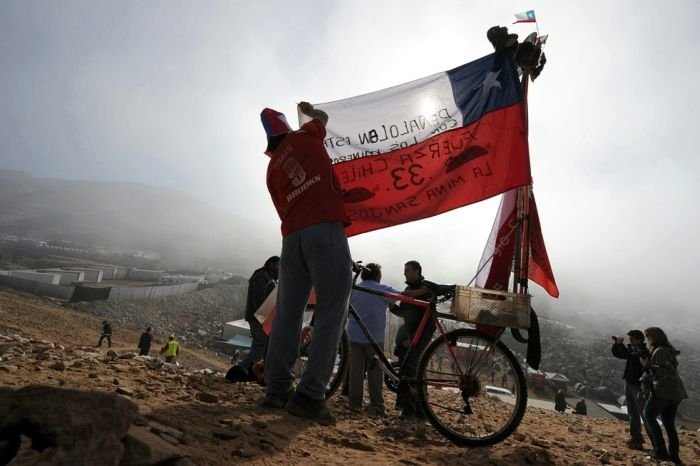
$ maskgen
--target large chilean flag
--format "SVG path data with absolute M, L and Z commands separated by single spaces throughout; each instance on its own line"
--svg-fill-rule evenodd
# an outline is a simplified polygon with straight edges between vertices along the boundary
M 456 68 L 401 85 L 348 99 L 314 105 L 328 114 L 327 134 L 324 143 L 342 187 L 346 210 L 352 222 L 346 231 L 349 236 L 429 217 L 491 197 L 530 182 L 530 171 L 524 99 L 515 64 L 510 52 L 492 54 Z M 300 124 L 309 118 L 299 114 Z

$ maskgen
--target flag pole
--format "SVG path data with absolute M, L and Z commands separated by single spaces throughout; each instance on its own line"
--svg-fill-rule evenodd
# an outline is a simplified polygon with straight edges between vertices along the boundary
M 529 231 L 530 224 L 529 217 L 529 211 L 530 185 L 518 188 L 517 204 L 518 243 L 516 246 L 514 270 L 514 275 L 513 292 L 524 294 L 528 292 L 528 269 L 530 252 L 529 243 L 530 238 Z M 528 69 L 523 69 L 522 83 L 524 96 L 525 127 L 526 133 L 529 133 L 529 118 L 527 94 L 530 74 Z

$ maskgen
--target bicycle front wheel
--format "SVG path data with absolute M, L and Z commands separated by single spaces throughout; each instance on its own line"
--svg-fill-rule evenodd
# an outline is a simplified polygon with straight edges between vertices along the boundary
M 418 397 L 425 414 L 436 429 L 456 444 L 468 446 L 483 446 L 495 444 L 507 438 L 519 425 L 525 412 L 527 401 L 527 389 L 523 372 L 516 358 L 504 343 L 473 329 L 457 329 L 446 334 L 446 338 L 439 337 L 427 347 L 419 363 L 417 374 L 417 385 Z

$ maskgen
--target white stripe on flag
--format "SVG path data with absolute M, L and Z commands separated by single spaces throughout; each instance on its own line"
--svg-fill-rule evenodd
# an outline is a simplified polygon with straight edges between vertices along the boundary
M 404 84 L 363 95 L 333 102 L 313 105 L 329 114 L 328 132 L 324 142 L 328 153 L 334 163 L 377 153 L 385 153 L 421 142 L 436 134 L 461 126 L 463 117 L 455 102 L 451 82 L 445 71 Z M 299 113 L 300 126 L 310 119 L 306 116 Z

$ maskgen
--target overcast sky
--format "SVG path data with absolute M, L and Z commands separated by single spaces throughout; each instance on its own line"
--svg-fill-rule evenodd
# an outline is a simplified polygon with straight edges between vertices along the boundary
M 295 101 L 326 102 L 377 90 L 458 66 L 492 52 L 484 33 L 491 25 L 505 25 L 522 37 L 535 30 L 532 24 L 511 25 L 514 13 L 535 9 L 541 34 L 549 34 L 546 68 L 529 92 L 531 166 L 545 240 L 562 298 L 550 299 L 534 283 L 535 307 L 596 313 L 660 313 L 659 324 L 682 315 L 699 322 L 695 274 L 700 253 L 698 234 L 698 109 L 700 105 L 697 20 L 700 16 L 699 1 L 496 1 L 223 1 L 51 1 L 3 0 L 0 4 L 0 168 L 26 171 L 36 176 L 72 179 L 129 181 L 174 188 L 268 227 L 240 248 L 260 250 L 261 263 L 280 242 L 279 223 L 265 186 L 265 139 L 258 112 L 266 105 L 287 113 L 290 123 L 296 120 Z M 386 283 L 401 287 L 403 262 L 412 258 L 422 262 L 426 277 L 435 281 L 467 283 L 474 275 L 499 203 L 496 198 L 434 218 L 351 238 L 354 258 L 383 263 Z

